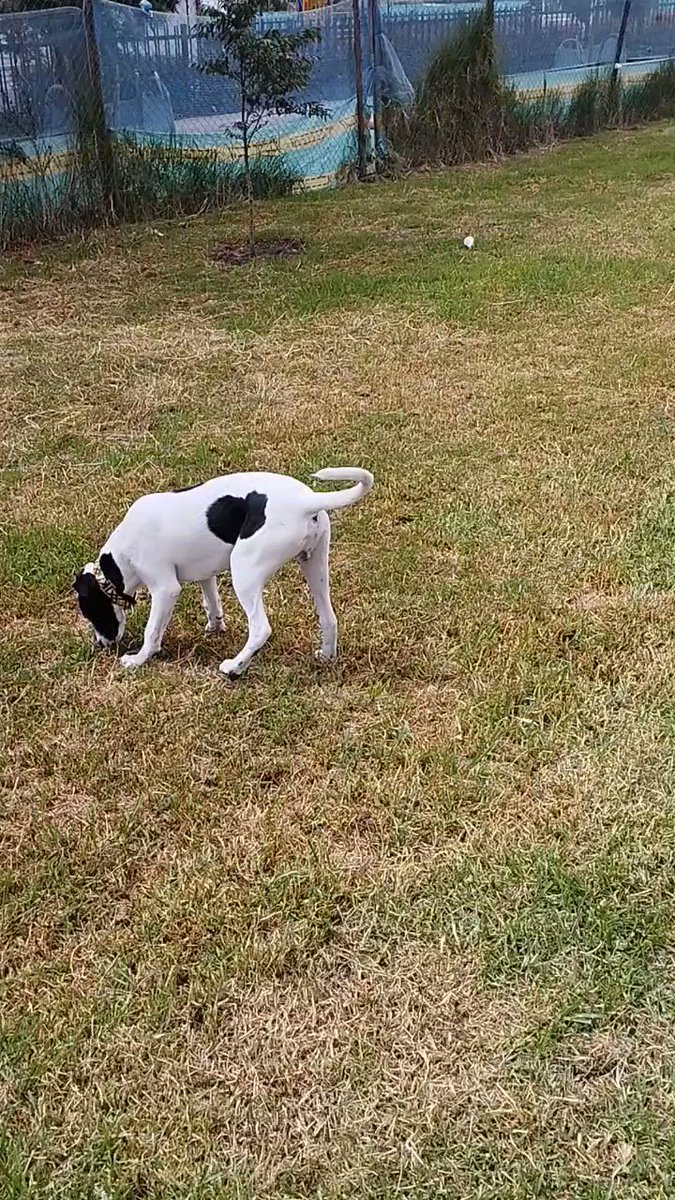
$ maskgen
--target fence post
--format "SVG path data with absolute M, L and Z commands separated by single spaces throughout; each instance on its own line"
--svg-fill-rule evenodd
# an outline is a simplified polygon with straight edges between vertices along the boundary
M 359 179 L 364 180 L 367 174 L 367 159 L 366 136 L 363 83 L 363 71 L 360 6 L 361 0 L 352 0 L 353 24 L 353 45 L 355 72 L 358 158 L 358 173 Z
M 373 141 L 376 166 L 377 165 L 380 141 L 379 129 L 380 115 L 379 62 L 379 43 L 380 23 L 379 0 L 369 0 L 369 8 L 371 43 L 372 71 L 372 101 Z
M 98 170 L 100 177 L 104 205 L 110 209 L 110 214 L 114 215 L 113 169 L 112 150 L 106 117 L 100 66 L 100 59 L 95 24 L 94 0 L 82 0 L 82 12 L 87 61 L 87 72 L 89 88 L 89 100 L 87 117 L 91 122 Z
M 617 81 L 621 56 L 624 44 L 627 25 L 631 4 L 631 0 L 624 0 L 624 3 L 619 32 L 617 39 L 614 64 L 611 76 L 611 82 L 614 86 Z

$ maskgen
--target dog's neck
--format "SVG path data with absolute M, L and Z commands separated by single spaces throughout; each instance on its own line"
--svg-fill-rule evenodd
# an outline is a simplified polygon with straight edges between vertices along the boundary
M 132 608 L 135 602 L 135 594 L 140 582 L 136 573 L 126 557 L 118 551 L 113 553 L 109 540 L 101 550 L 97 561 L 94 565 L 94 573 L 103 591 L 107 593 L 112 600 L 122 608 Z

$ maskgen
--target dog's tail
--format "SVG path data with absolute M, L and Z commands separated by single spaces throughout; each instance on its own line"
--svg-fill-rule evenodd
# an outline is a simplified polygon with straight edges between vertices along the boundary
M 337 481 L 347 481 L 354 482 L 356 486 L 342 490 L 322 493 L 314 493 L 314 498 L 307 501 L 306 511 L 309 516 L 322 511 L 329 511 L 349 507 L 364 498 L 373 486 L 374 480 L 373 476 L 368 470 L 355 467 L 323 468 L 311 476 L 314 479 L 322 482 Z

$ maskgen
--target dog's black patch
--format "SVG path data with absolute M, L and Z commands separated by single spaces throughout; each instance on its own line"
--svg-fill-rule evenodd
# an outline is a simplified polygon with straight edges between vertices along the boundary
M 180 488 L 173 489 L 174 494 L 186 492 L 202 486 L 201 481 L 192 485 L 188 485 Z
M 95 577 L 89 572 L 80 572 L 76 577 L 73 586 L 78 598 L 80 610 L 84 616 L 101 636 L 109 641 L 114 642 L 118 636 L 119 624 L 111 599 L 104 593 Z
M 253 491 L 246 496 L 246 512 L 240 535 L 242 539 L 250 537 L 264 525 L 267 500 L 267 496 Z
M 116 561 L 110 552 L 104 552 L 99 559 L 99 564 L 103 573 L 119 594 L 124 596 L 125 592 L 125 586 L 123 577 L 120 569 Z
M 229 496 L 220 497 L 209 506 L 206 515 L 208 528 L 214 535 L 227 544 L 234 545 L 239 538 L 245 539 L 253 535 L 265 523 L 266 496 L 253 491 L 244 498 Z
M 246 513 L 246 502 L 244 498 L 228 496 L 226 495 L 214 501 L 207 510 L 206 517 L 209 530 L 222 541 L 230 545 L 234 545 L 239 537 Z

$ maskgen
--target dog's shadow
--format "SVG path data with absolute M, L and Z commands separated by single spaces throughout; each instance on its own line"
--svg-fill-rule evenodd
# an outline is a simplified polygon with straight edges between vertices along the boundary
M 273 663 L 299 679 L 349 682 L 387 680 L 425 684 L 449 681 L 457 676 L 453 652 L 461 639 L 455 623 L 446 622 L 440 640 L 443 648 L 439 650 L 438 642 L 423 644 L 418 636 L 399 627 L 391 639 L 380 639 L 372 628 L 376 640 L 368 641 L 368 632 L 345 621 L 336 663 L 328 666 L 317 662 L 313 653 L 318 646 L 317 632 L 309 623 L 305 637 L 298 637 L 298 626 L 291 630 L 280 624 L 242 678 L 250 673 L 259 676 L 262 664 Z M 208 635 L 202 624 L 202 613 L 195 602 L 193 613 L 187 612 L 184 619 L 174 620 L 167 629 L 162 649 L 156 657 L 156 662 L 194 668 L 200 671 L 216 671 L 223 659 L 235 657 L 247 640 L 245 621 L 234 618 L 230 623 L 226 609 L 224 632 Z M 138 652 L 142 643 L 146 618 L 127 627 L 118 654 Z
M 274 645 L 273 638 L 253 660 L 241 679 L 263 680 L 266 665 L 290 675 L 300 684 L 371 684 L 377 680 L 398 683 L 437 684 L 454 680 L 457 670 L 445 656 L 439 659 L 413 642 L 380 643 L 376 646 L 354 645 L 344 640 L 335 663 L 325 664 L 316 660 L 312 642 L 304 646 Z M 243 642 L 227 632 L 209 637 L 185 630 L 167 638 L 162 649 L 153 661 L 176 667 L 196 669 L 200 673 L 217 673 L 221 661 L 236 654 Z M 137 651 L 140 643 L 133 638 L 125 639 L 119 654 Z

